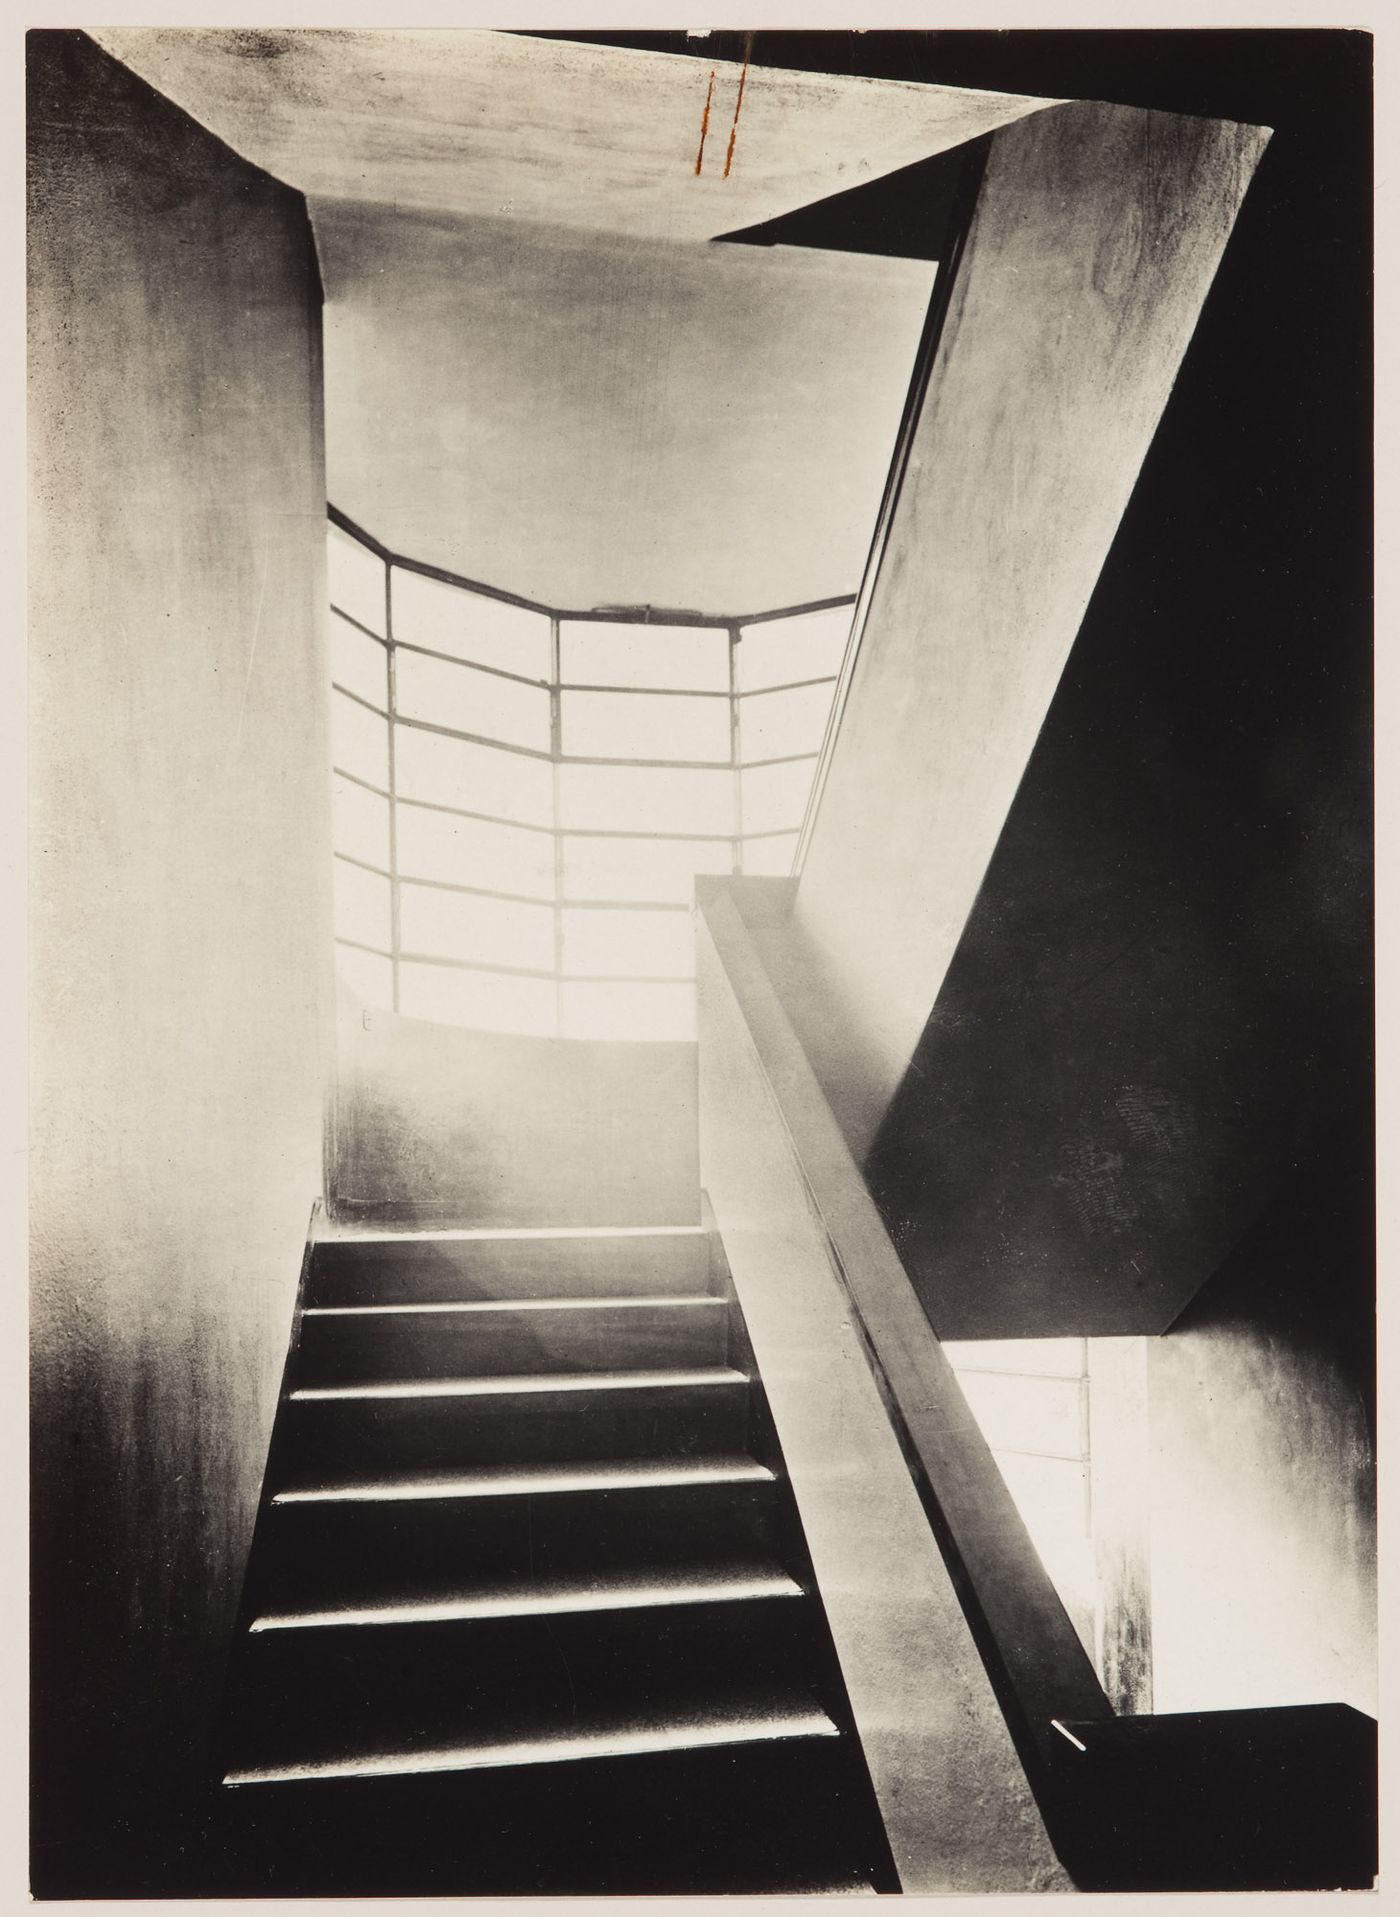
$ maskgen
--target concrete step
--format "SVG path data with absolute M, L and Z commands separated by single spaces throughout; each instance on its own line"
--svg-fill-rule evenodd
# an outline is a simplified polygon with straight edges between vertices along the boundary
M 475 1750 L 481 1763 L 525 1763 L 528 1748 L 611 1730 L 765 1714 L 811 1704 L 806 1682 L 819 1617 L 792 1580 L 774 1566 L 756 1562 L 701 1579 L 653 1574 L 646 1580 L 535 1581 L 496 1593 L 494 1615 L 415 1617 L 389 1606 L 375 1623 L 311 1618 L 251 1632 L 244 1651 L 240 1714 L 229 1772 L 234 1781 L 268 1773 L 361 1774 L 363 1767 L 412 1770 L 423 1757 L 452 1751 L 456 1766 L 467 1767 Z
M 399 1378 L 636 1369 L 663 1370 L 723 1365 L 727 1356 L 727 1306 L 719 1296 L 699 1295 L 654 1298 L 483 1301 L 311 1307 L 302 1314 L 298 1383 L 316 1385 Z
M 897 1889 L 860 1760 L 849 1739 L 831 1735 L 824 1712 L 794 1697 L 748 1703 L 727 1715 L 718 1706 L 695 1718 L 606 1723 L 556 1743 L 549 1762 L 542 1751 L 520 1753 L 535 1760 L 426 1771 L 262 1783 L 223 1791 L 221 1843 L 235 1862 L 234 1894 L 301 1896 L 581 1896 L 788 1894 Z
M 333 1305 L 584 1297 L 691 1295 L 710 1289 L 708 1239 L 698 1226 L 613 1231 L 427 1232 L 347 1233 L 321 1240 L 314 1251 L 307 1304 Z
M 744 1375 L 724 1366 L 684 1370 L 394 1381 L 356 1386 L 301 1387 L 283 1402 L 275 1490 L 347 1484 L 374 1472 L 459 1472 L 489 1465 L 568 1464 L 623 1459 L 654 1461 L 748 1450 L 749 1386 Z
M 670 1567 L 701 1569 L 716 1562 L 775 1554 L 779 1489 L 771 1472 L 751 1459 L 712 1460 L 630 1473 L 593 1469 L 551 1474 L 517 1469 L 444 1485 L 409 1477 L 347 1487 L 356 1496 L 281 1497 L 268 1508 L 260 1535 L 253 1600 L 256 1608 L 335 1607 L 404 1598 L 428 1600 L 473 1582 L 591 1573 L 600 1576 Z

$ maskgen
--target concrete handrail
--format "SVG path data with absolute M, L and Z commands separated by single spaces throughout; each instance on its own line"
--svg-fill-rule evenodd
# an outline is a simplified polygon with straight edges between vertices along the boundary
M 1061 1736 L 1054 1722 L 1112 1719 L 1113 1709 L 1032 1541 L 938 1339 L 932 1330 L 780 999 L 745 917 L 745 908 L 769 915 L 784 881 L 698 879 L 697 884 L 700 995 L 702 1171 L 745 1309 L 743 1264 L 728 1241 L 730 1200 L 712 1126 L 728 1115 L 706 1110 L 707 1052 L 727 1007 L 739 1015 L 751 1057 L 766 1091 L 771 1122 L 779 1129 L 847 1300 L 863 1354 L 1029 1780 L 1039 1796 L 1043 1756 Z

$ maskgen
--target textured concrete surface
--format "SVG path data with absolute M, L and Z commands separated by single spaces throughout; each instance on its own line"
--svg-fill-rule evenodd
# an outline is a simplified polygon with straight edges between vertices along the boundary
M 658 54 L 480 31 L 228 30 L 108 27 L 95 31 L 102 43 L 239 152 L 311 197 L 375 201 L 398 208 L 520 219 L 672 241 L 703 240 L 753 225 L 951 147 L 1039 109 L 1046 102 L 1028 97 L 752 66 L 739 105 L 739 70 L 695 55 Z M 703 159 L 699 144 L 709 104 Z
M 933 1008 L 1266 136 L 1261 129 L 1075 102 L 997 132 L 895 510 L 796 902 L 794 932 L 811 946 L 830 991 L 831 1014 L 802 1035 L 858 1159 L 867 1153 Z M 942 1326 L 948 1335 L 995 1335 L 997 1327 Z
M 77 34 L 31 35 L 31 753 L 34 1471 L 34 1885 L 44 1896 L 133 1894 L 182 1882 L 197 1836 L 182 1816 L 212 1757 L 208 1748 L 313 1202 L 320 1191 L 331 1006 L 329 795 L 326 775 L 318 291 L 309 228 L 301 201 L 236 158 Z
M 1238 35 L 1223 75 L 1197 50 L 1189 88 L 1178 58 L 1177 97 L 1261 114 L 1274 128 L 930 1019 L 865 1169 L 937 1327 L 948 1335 L 1161 1332 L 1284 1187 L 1307 1195 L 1317 1290 L 1364 1341 L 1371 1307 L 1367 1233 L 1371 1024 L 1370 793 L 1368 42 L 1363 34 L 1311 34 L 1274 62 Z M 1330 235 L 1326 249 L 1293 251 L 1299 225 Z
M 902 1888 L 908 1894 L 1069 1889 L 1055 1856 L 881 1396 L 808 1179 L 816 1175 L 795 1150 L 788 1130 L 795 1116 L 778 1102 L 750 1034 L 762 1007 L 741 1002 L 709 926 L 699 927 L 702 1172 L 766 1391 Z M 822 1165 L 818 1188 L 829 1201 L 835 1194 L 829 1166 Z M 859 1176 L 847 1158 L 846 1178 L 858 1190 Z
M 458 1029 L 377 1011 L 367 1014 L 345 993 L 339 1018 L 339 1067 L 331 1198 L 347 1218 L 395 1204 L 404 1216 L 445 1217 L 460 1225 L 539 1226 L 692 1223 L 699 1218 L 695 1045 L 525 1038 Z
M 854 592 L 860 582 L 934 276 L 930 262 L 787 248 L 623 238 L 497 218 L 408 217 L 391 208 L 319 201 L 311 207 L 327 291 L 327 474 L 333 501 L 391 549 L 561 608 L 640 603 L 732 617 Z

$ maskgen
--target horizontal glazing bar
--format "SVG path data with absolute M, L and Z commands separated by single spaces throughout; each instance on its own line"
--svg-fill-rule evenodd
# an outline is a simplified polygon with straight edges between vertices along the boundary
M 452 654 L 412 641 L 395 639 L 390 642 L 395 650 L 419 654 L 468 671 L 487 674 L 516 683 L 547 691 L 551 689 L 551 681 L 513 672 L 507 669 L 483 663 L 476 659 Z
M 726 700 L 733 696 L 726 690 L 721 690 L 655 685 L 620 685 L 573 681 L 562 681 L 559 689 L 564 692 L 601 693 L 613 693 L 625 696 L 633 695 Z
M 553 902 L 535 895 L 439 879 L 405 868 L 399 874 L 400 882 L 447 892 L 528 905 L 548 905 Z M 685 913 L 693 910 L 690 904 L 681 902 L 620 898 L 616 899 L 578 898 L 565 895 L 558 900 L 561 905 L 572 908 L 602 911 L 616 910 Z M 387 879 L 390 874 L 382 868 L 348 854 L 336 852 L 333 856 Z
M 551 969 L 514 966 L 494 963 L 475 959 L 459 959 L 405 948 L 399 955 L 402 962 L 435 966 L 454 970 L 480 972 L 553 981 L 559 976 Z
M 333 765 L 332 769 L 335 776 L 343 778 L 383 799 L 389 800 L 393 797 L 388 790 L 338 765 Z
M 401 712 L 395 712 L 395 723 L 403 727 L 456 739 L 469 744 L 510 753 L 551 764 L 553 756 L 549 750 L 524 746 L 491 735 L 471 733 L 455 728 L 407 716 Z
M 825 675 L 815 678 L 795 680 L 738 692 L 734 695 L 740 702 L 750 699 L 765 697 L 773 693 L 797 690 L 820 685 L 835 685 L 837 675 Z
M 400 883 L 456 894 L 493 899 L 548 909 L 553 901 L 536 894 L 529 894 L 432 878 L 405 867 L 399 873 Z
M 332 688 L 379 718 L 387 720 L 389 716 L 388 711 L 375 705 L 350 689 L 336 681 L 332 681 Z
M 557 982 L 561 979 L 567 984 L 636 984 L 687 985 L 693 982 L 690 978 L 679 978 L 672 974 L 609 973 L 563 975 L 553 971 L 493 964 L 477 960 L 465 960 L 405 950 L 400 955 L 401 962 L 433 966 L 455 971 L 487 973 Z M 337 941 L 385 957 L 389 955 L 347 939 Z
M 590 911 L 646 911 L 676 913 L 689 913 L 693 908 L 689 903 L 674 901 L 617 899 L 604 899 L 563 895 L 560 900 L 561 906 Z
M 337 849 L 333 853 L 333 858 L 386 879 L 392 879 L 392 873 L 384 867 Z
M 508 826 L 514 829 L 552 836 L 556 827 L 474 809 L 454 806 L 444 802 L 426 800 L 399 794 L 394 802 L 401 807 L 415 807 L 422 810 L 444 813 L 450 816 L 476 820 L 485 823 Z
M 387 649 L 391 642 L 333 602 L 330 602 L 330 609 L 333 614 L 379 645 Z
M 464 743 L 510 753 L 545 763 L 610 767 L 628 770 L 639 769 L 720 772 L 730 769 L 722 760 L 638 759 L 571 754 L 561 754 L 557 760 L 549 751 L 515 744 L 495 736 L 473 733 L 407 716 L 400 712 L 395 714 L 395 723 L 402 727 L 459 740 Z M 351 692 L 345 694 L 381 717 L 388 717 Z M 701 832 L 666 836 L 702 837 L 713 836 Z M 752 761 L 756 764 L 783 763 L 787 761 Z M 811 754 L 793 755 L 802 758 L 816 756 Z M 514 819 L 506 823 L 523 823 Z M 641 833 L 630 836 L 649 836 Z
M 730 833 L 680 832 L 658 832 L 637 828 L 620 829 L 542 825 L 481 811 L 399 795 L 394 802 L 401 807 L 410 806 L 449 815 L 546 835 L 557 833 L 561 837 L 597 838 L 679 842 L 699 841 L 716 844 L 730 844 L 734 835 Z M 380 788 L 336 767 L 338 773 L 382 797 L 390 796 Z M 749 836 L 772 836 L 772 832 Z
M 354 950 L 363 952 L 392 962 L 393 956 L 391 952 L 375 946 L 338 934 L 334 938 L 334 943 Z
M 647 759 L 562 753 L 558 762 L 564 765 L 583 765 L 629 769 L 674 770 L 719 773 L 731 772 L 733 768 L 727 759 L 692 759 L 670 758 Z
M 754 770 L 770 766 L 792 764 L 815 760 L 820 754 L 810 752 L 806 752 L 761 759 L 745 759 L 740 762 L 739 770 Z

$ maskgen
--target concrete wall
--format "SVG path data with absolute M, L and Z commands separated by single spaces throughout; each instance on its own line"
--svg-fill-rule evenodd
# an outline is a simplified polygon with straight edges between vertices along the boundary
M 561 608 L 647 604 L 731 616 L 855 592 L 861 575 L 934 275 L 929 261 L 580 233 L 506 219 L 409 216 L 395 208 L 312 202 L 327 291 L 328 474 L 333 502 L 393 550 Z
M 1367 1290 L 1374 1248 L 1368 1245 L 1364 1125 L 1334 1112 L 1334 1138 L 1326 1154 L 1268 1208 L 1167 1338 L 1147 1340 L 1149 1466 L 1142 1503 L 1150 1516 L 1154 1697 L 1161 1711 L 1341 1701 L 1373 1714 L 1377 1711 L 1375 1404 Z
M 797 899 L 794 924 L 825 976 L 830 1015 L 803 1035 L 855 1153 L 864 1156 L 903 1076 L 936 999 L 1266 135 L 1257 129 L 1080 103 L 1051 108 L 996 135 L 883 558 Z
M 323 522 L 318 281 L 303 203 L 233 155 L 75 32 L 31 34 L 31 712 L 34 1667 L 34 1887 L 45 1897 L 172 1893 L 201 1878 L 191 1794 L 208 1779 L 218 1698 L 312 1204 L 322 1187 L 322 1120 L 331 1033 L 330 853 L 321 630 Z
M 338 1089 L 331 1198 L 342 1217 L 448 1220 L 460 1226 L 622 1225 L 694 1223 L 700 1215 L 694 1043 L 604 1042 L 521 1037 L 466 1030 L 363 1008 L 341 987 Z
M 1364 1344 L 1369 1338 L 1368 1191 L 1354 1177 L 1370 1163 L 1370 721 L 1367 50 L 1363 35 L 1316 35 L 1277 63 L 1235 50 L 1232 93 L 1276 125 L 930 1019 L 866 1169 L 937 1328 L 946 1335 L 1162 1332 L 1281 1189 L 1300 1187 L 1331 1212 L 1318 1241 L 1318 1282 Z M 1299 229 L 1330 234 L 1326 248 L 1294 248 Z M 1353 1162 L 1337 1166 L 1335 1138 L 1347 1138 Z

